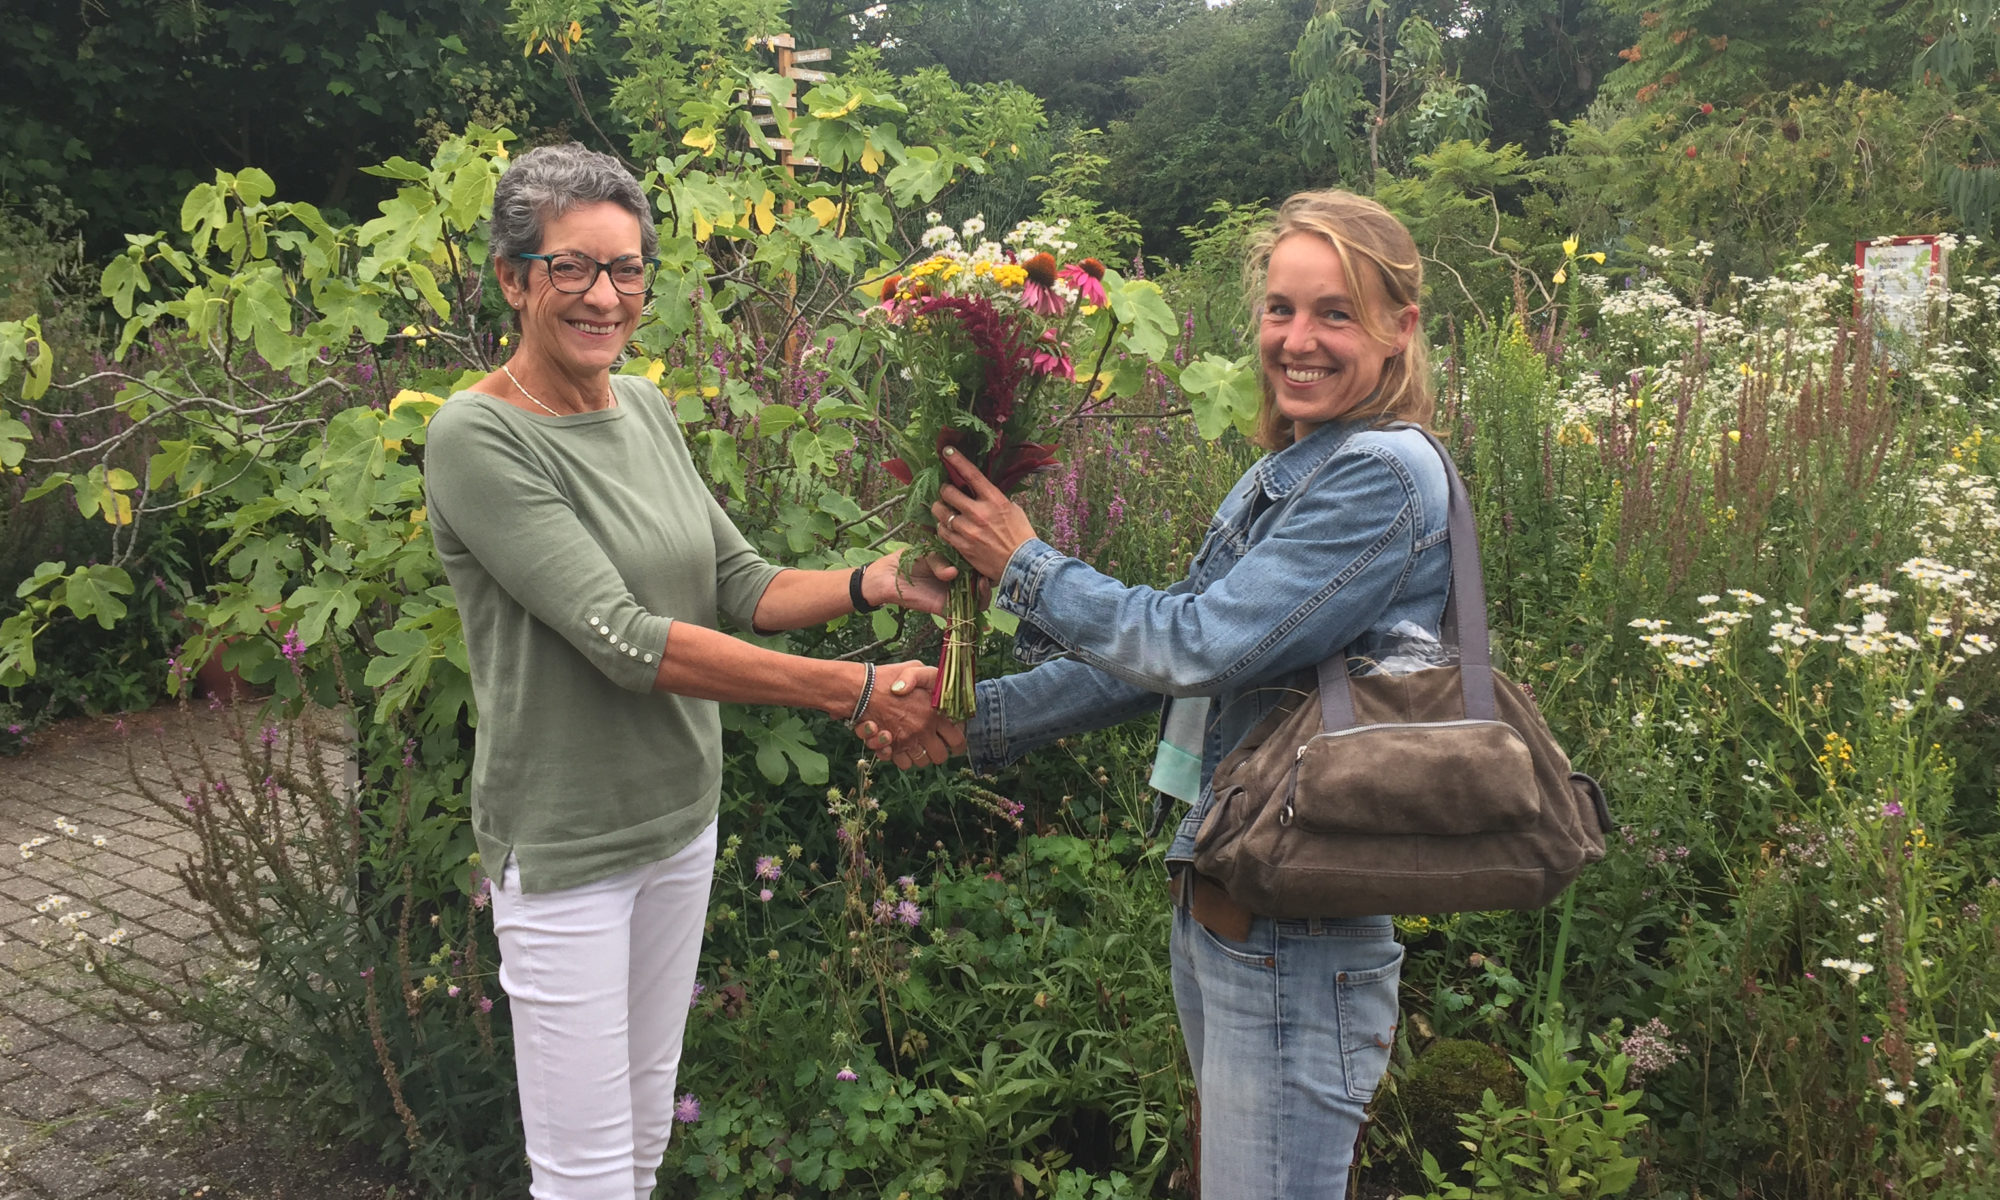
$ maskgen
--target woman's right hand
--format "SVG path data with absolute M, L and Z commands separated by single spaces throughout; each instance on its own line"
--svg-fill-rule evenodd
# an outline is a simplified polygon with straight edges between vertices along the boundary
M 964 746 L 962 734 L 952 723 L 938 721 L 930 700 L 936 674 L 935 668 L 917 660 L 878 668 L 876 688 L 856 732 L 879 757 L 889 757 L 901 768 L 942 763 Z

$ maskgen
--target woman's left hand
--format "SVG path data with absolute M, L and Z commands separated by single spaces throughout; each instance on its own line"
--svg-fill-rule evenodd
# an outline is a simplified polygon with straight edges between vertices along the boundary
M 939 501 L 931 507 L 941 538 L 985 579 L 997 582 L 1018 546 L 1037 536 L 1026 515 L 965 458 L 950 447 L 943 451 L 943 463 L 954 482 L 942 486 Z
M 917 559 L 906 574 L 901 565 L 903 551 L 897 551 L 880 558 L 866 567 L 863 578 L 863 596 L 873 605 L 893 604 L 908 610 L 934 614 L 943 614 L 950 583 L 958 574 L 958 569 L 930 556 Z

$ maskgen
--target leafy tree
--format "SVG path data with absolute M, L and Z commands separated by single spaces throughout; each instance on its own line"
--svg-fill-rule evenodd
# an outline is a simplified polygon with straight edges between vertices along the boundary
M 1129 81 L 1138 103 L 1130 118 L 1106 128 L 1106 203 L 1137 218 L 1146 233 L 1148 254 L 1176 254 L 1181 244 L 1177 229 L 1199 223 L 1213 202 L 1250 203 L 1279 199 L 1301 188 L 1330 182 L 1326 172 L 1310 168 L 1279 124 L 1300 90 L 1290 74 L 1289 55 L 1313 10 L 1313 0 L 1240 0 L 1193 16 L 1152 42 L 1145 71 Z
M 520 72 L 518 50 L 507 52 L 495 6 L 480 0 L 388 0 L 367 6 L 290 0 L 161 3 L 156 0 L 96 0 L 86 4 L 39 4 L 11 15 L 0 82 L 0 203 L 47 207 L 58 193 L 78 210 L 61 215 L 87 220 L 94 251 L 110 249 L 119 230 L 152 227 L 170 218 L 175 198 L 219 170 L 258 164 L 289 194 L 308 195 L 334 210 L 380 198 L 358 167 L 409 147 L 425 128 L 462 127 L 469 119 L 520 119 L 553 97 Z
M 1372 179 L 1388 163 L 1395 164 L 1442 141 L 1480 138 L 1486 133 L 1486 94 L 1480 86 L 1463 84 L 1445 65 L 1444 40 L 1437 27 L 1420 15 L 1404 16 L 1392 29 L 1390 0 L 1372 0 L 1343 20 L 1343 3 L 1323 3 L 1304 31 L 1290 61 L 1303 90 L 1286 124 L 1300 139 L 1309 161 L 1333 160 L 1345 175 Z
M 1148 44 L 1206 12 L 1202 0 L 902 0 L 886 5 L 861 4 L 856 0 L 795 0 L 794 22 L 831 44 L 845 37 L 882 47 L 886 66 L 901 73 L 939 65 L 964 84 L 1014 82 L 1041 97 L 1050 112 L 1066 114 L 1083 127 L 1102 127 L 1131 113 L 1139 100 L 1130 88 L 1131 78 L 1144 72 Z

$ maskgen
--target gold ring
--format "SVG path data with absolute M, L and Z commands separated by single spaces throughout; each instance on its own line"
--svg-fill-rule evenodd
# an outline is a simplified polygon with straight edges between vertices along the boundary
M 945 529 L 948 533 L 952 532 L 956 521 L 961 514 L 955 512 L 946 520 Z

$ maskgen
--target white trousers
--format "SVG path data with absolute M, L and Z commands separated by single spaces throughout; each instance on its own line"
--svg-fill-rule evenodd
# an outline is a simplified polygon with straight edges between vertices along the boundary
M 501 962 L 499 979 L 510 1005 L 519 1090 L 534 1200 L 649 1200 L 670 1134 L 676 1081 L 712 880 L 717 836 L 713 822 L 691 845 L 669 858 L 582 887 L 550 893 L 522 893 L 511 855 L 492 896 Z

